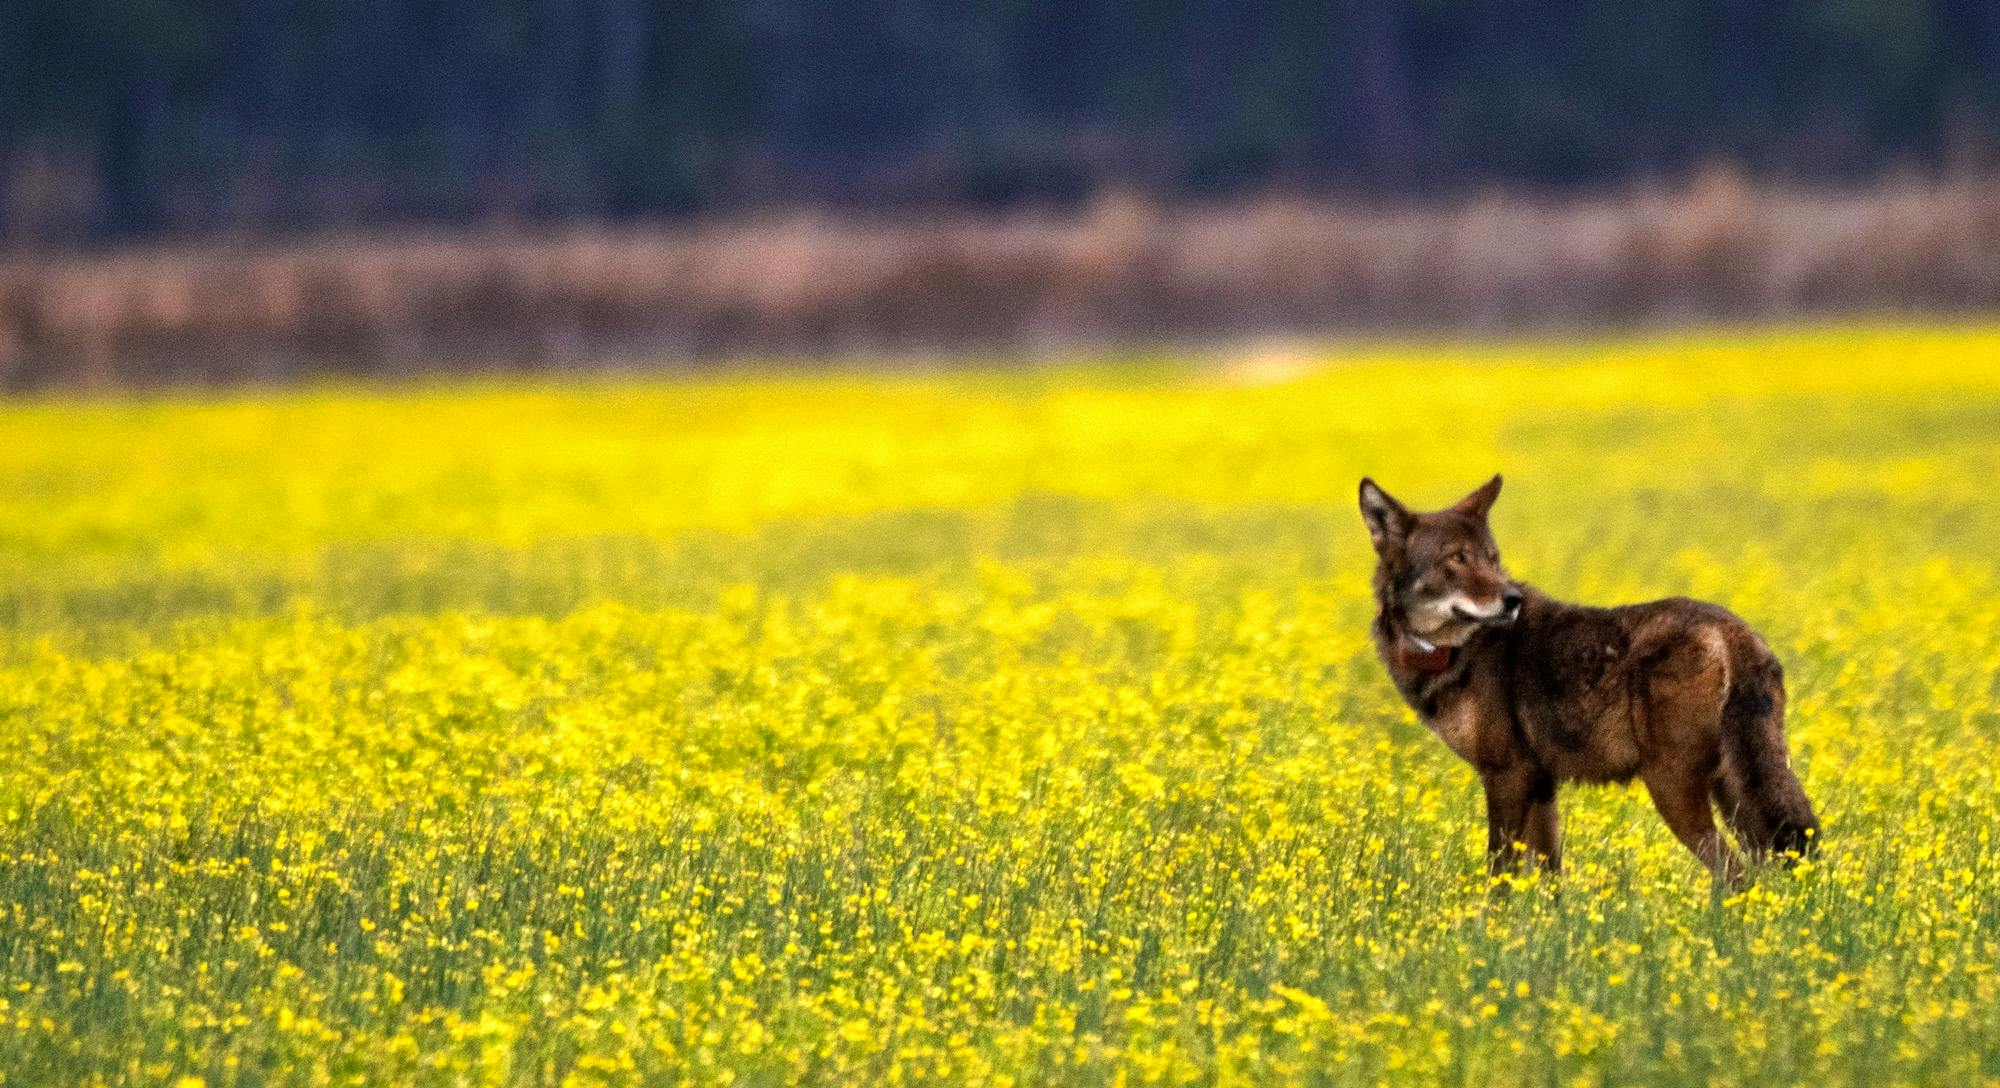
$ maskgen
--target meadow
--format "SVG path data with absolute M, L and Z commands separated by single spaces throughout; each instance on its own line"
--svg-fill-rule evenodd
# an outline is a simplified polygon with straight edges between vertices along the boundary
M 9 403 L 0 415 L 0 1084 L 1870 1084 L 2000 1084 L 2000 332 L 1984 328 L 1857 327 L 1616 340 L 1313 349 L 1247 360 L 1135 357 L 1038 370 L 479 384 Z M 1635 786 L 1567 792 L 1568 872 L 1493 894 L 1475 777 L 1401 707 L 1368 643 L 1370 552 L 1353 497 L 1364 472 L 1417 505 L 1442 505 L 1498 470 L 1509 480 L 1493 519 L 1511 571 L 1553 593 L 1605 604 L 1684 592 L 1724 602 L 1764 631 L 1789 672 L 1793 758 L 1826 826 L 1820 858 L 1718 898 Z

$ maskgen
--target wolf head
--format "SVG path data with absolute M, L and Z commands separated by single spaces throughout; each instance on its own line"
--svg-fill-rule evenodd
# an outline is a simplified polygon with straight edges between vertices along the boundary
M 1378 600 L 1386 615 L 1399 627 L 1424 642 L 1440 647 L 1461 645 L 1483 627 L 1509 625 L 1518 615 L 1524 598 L 1520 587 L 1507 576 L 1488 524 L 1488 515 L 1502 485 L 1498 475 L 1448 509 L 1427 513 L 1413 513 L 1366 477 L 1359 483 L 1360 508 L 1379 559 L 1375 582 Z

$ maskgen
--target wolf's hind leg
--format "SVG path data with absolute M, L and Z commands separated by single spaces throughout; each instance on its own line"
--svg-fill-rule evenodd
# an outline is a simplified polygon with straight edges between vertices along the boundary
M 1732 887 L 1743 875 L 1743 863 L 1715 826 L 1708 786 L 1714 772 L 1696 773 L 1685 767 L 1656 765 L 1645 769 L 1641 775 L 1655 806 L 1675 836 L 1703 862 L 1718 882 Z

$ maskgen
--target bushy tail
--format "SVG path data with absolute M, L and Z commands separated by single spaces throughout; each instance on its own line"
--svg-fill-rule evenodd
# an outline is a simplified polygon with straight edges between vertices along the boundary
M 1713 790 L 1718 807 L 1735 832 L 1742 849 L 1754 858 L 1789 859 L 1812 855 L 1817 849 L 1819 824 L 1800 782 L 1791 767 L 1783 732 L 1785 697 L 1782 667 L 1762 645 L 1738 655 L 1721 718 L 1721 764 Z

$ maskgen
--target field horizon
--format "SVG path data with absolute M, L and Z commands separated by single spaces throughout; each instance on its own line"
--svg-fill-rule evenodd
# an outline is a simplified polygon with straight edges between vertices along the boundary
M 1198 200 L 1109 190 L 1082 204 L 992 210 L 912 209 L 893 215 L 810 207 L 695 220 L 340 230 L 294 237 L 216 236 L 74 252 L 23 247 L 0 252 L 0 391 L 137 388 L 437 375 L 724 369 L 740 359 L 785 357 L 804 369 L 825 358 L 983 356 L 993 361 L 1045 360 L 1098 346 L 1152 341 L 1178 353 L 1249 337 L 1510 337 L 1748 322 L 1976 319 L 2000 306 L 2000 177 L 1990 173 L 1890 174 L 1840 185 L 1789 183 L 1716 166 L 1666 180 L 1571 192 L 1508 188 L 1373 199 L 1283 192 Z

